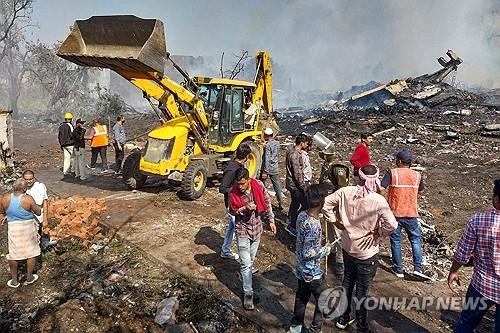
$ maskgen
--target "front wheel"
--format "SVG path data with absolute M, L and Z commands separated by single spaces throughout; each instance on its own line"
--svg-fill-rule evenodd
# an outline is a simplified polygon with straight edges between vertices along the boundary
M 180 195 L 183 199 L 190 200 L 194 200 L 199 198 L 203 193 L 206 187 L 208 174 L 204 161 L 195 160 L 190 162 L 184 173 L 181 184 Z
M 147 179 L 147 175 L 143 174 L 140 170 L 140 166 L 141 152 L 138 148 L 137 150 L 132 151 L 130 155 L 125 159 L 123 166 L 123 179 L 126 185 L 133 189 L 138 189 L 144 186 Z
M 262 161 L 262 157 L 261 150 L 259 146 L 256 142 L 244 142 L 249 145 L 251 151 L 246 162 L 245 162 L 244 166 L 248 169 L 250 177 L 254 178 L 258 178 L 261 168 Z

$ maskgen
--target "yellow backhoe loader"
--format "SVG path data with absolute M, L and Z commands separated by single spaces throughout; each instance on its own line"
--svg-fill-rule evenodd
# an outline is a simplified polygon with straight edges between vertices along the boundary
M 123 179 L 132 188 L 141 188 L 149 175 L 165 176 L 177 175 L 181 182 L 180 193 L 183 198 L 192 200 L 200 197 L 205 189 L 208 179 L 221 174 L 225 164 L 242 142 L 249 143 L 252 151 L 246 164 L 251 176 L 256 176 L 260 170 L 263 148 L 263 129 L 269 126 L 278 129 L 272 114 L 272 74 L 269 54 L 263 50 L 256 53 L 256 73 L 254 82 L 204 77 L 191 77 L 171 59 L 167 51 L 162 20 L 154 19 L 144 19 L 129 15 L 112 16 L 94 16 L 86 20 L 77 20 L 56 55 L 82 66 L 108 68 L 114 71 L 140 89 L 163 124 L 149 132 L 145 149 L 132 152 L 125 160 L 123 168 Z M 246 124 L 244 110 L 244 98 L 250 98 L 258 110 L 252 124 Z M 183 77 L 185 82 L 177 83 L 166 75 L 165 68 L 168 60 Z

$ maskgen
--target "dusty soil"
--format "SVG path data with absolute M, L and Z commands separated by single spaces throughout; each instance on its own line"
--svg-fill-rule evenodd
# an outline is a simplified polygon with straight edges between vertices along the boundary
M 96 252 L 82 246 L 81 240 L 75 239 L 62 240 L 56 247 L 43 254 L 43 267 L 39 273 L 40 279 L 33 285 L 12 289 L 5 286 L 0 287 L 0 331 L 7 332 L 163 332 L 164 328 L 154 322 L 157 305 L 163 298 L 177 296 L 181 305 L 177 314 L 177 322 L 184 323 L 193 322 L 194 327 L 213 326 L 225 329 L 246 332 L 256 332 L 255 328 L 238 317 L 208 289 L 201 286 L 145 257 L 142 251 L 115 238 L 103 242 L 108 245 Z M 1 252 L 3 258 L 8 251 L 5 236 L 7 227 L 1 226 Z M 1 265 L 0 270 L 1 281 L 7 281 L 9 274 L 7 265 Z
M 127 192 L 119 179 L 98 175 L 90 184 L 62 183 L 56 170 L 63 160 L 57 144 L 57 126 L 26 122 L 15 125 L 16 158 L 26 161 L 24 165 L 36 170 L 52 192 L 68 196 L 78 193 L 107 198 L 108 212 L 104 224 L 116 231 L 120 241 L 114 238 L 109 247 L 97 255 L 92 255 L 77 243 L 61 254 L 45 253 L 40 283 L 16 291 L 0 287 L 3 325 L 14 331 L 52 331 L 69 332 L 79 327 L 76 321 L 88 323 L 87 331 L 153 331 L 160 328 L 152 322 L 156 304 L 165 297 L 179 293 L 181 301 L 178 317 L 185 323 L 192 321 L 200 332 L 251 332 L 260 330 L 283 332 L 291 317 L 296 280 L 293 275 L 294 263 L 294 241 L 284 230 L 287 215 L 277 212 L 278 235 L 274 238 L 267 233 L 263 236 L 256 263 L 261 272 L 254 277 L 256 292 L 261 296 L 256 312 L 248 313 L 241 309 L 240 301 L 241 289 L 237 262 L 220 259 L 219 252 L 226 224 L 222 198 L 215 188 L 209 188 L 200 200 L 191 202 L 181 201 L 176 194 L 176 188 L 162 182 L 148 181 L 146 188 L 136 193 Z M 383 169 L 392 166 L 392 153 L 404 147 L 415 151 L 419 165 L 423 166 L 427 189 L 420 201 L 421 208 L 433 214 L 427 220 L 448 238 L 446 242 L 453 246 L 467 220 L 474 212 L 489 209 L 492 179 L 498 178 L 499 162 L 485 163 L 499 157 L 499 139 L 464 134 L 456 141 L 445 141 L 440 134 L 418 127 L 425 123 L 444 121 L 437 115 L 407 113 L 387 116 L 398 126 L 396 131 L 379 136 L 372 150 L 374 159 Z M 458 316 L 458 311 L 374 311 L 370 313 L 371 324 L 376 332 L 450 332 Z M 371 293 L 375 296 L 452 296 L 444 281 L 427 283 L 410 279 L 400 280 L 388 273 L 390 249 L 386 244 L 382 247 L 380 266 Z M 360 129 L 374 129 L 381 121 L 379 115 L 369 114 L 364 116 L 335 115 L 335 122 L 329 124 L 326 134 L 336 142 L 337 149 L 347 160 L 357 143 Z M 283 134 L 292 135 L 304 130 L 313 134 L 317 130 L 316 125 L 300 128 L 300 120 L 295 120 L 295 126 L 281 126 L 287 129 Z M 105 287 L 105 282 L 111 271 L 127 268 L 126 278 Z M 408 145 L 396 139 L 411 136 L 421 138 L 425 143 Z M 482 321 L 481 331 L 491 331 L 492 314 Z M 312 152 L 313 167 L 318 174 L 321 164 L 317 152 Z M 0 266 L 0 280 L 7 281 L 8 266 Z M 478 126 L 485 115 L 478 113 L 469 122 Z M 405 264 L 411 267 L 411 256 L 405 241 Z M 339 281 L 331 272 L 328 277 L 329 286 L 339 285 Z M 485 110 L 487 118 L 498 117 L 494 110 Z M 103 294 L 94 295 L 94 285 L 102 286 Z M 336 332 L 330 322 L 323 332 Z M 6 254 L 6 242 L 2 241 L 1 254 Z M 465 276 L 470 276 L 471 269 L 464 269 Z M 453 121 L 459 124 L 465 120 L 458 118 Z M 4 226 L 2 233 L 4 241 L 6 230 Z M 137 128 L 140 124 L 127 124 Z M 111 151 L 108 160 L 113 161 Z

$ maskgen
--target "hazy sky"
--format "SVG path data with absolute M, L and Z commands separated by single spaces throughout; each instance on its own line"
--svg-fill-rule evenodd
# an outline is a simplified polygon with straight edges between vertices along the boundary
M 51 43 L 64 39 L 75 19 L 86 19 L 93 15 L 130 14 L 145 18 L 160 18 L 164 23 L 168 49 L 173 54 L 220 56 L 221 52 L 238 53 L 244 48 L 252 53 L 260 49 L 267 49 L 275 61 L 286 66 L 289 70 L 295 87 L 303 89 L 341 89 L 373 79 L 381 81 L 417 75 L 439 69 L 436 58 L 445 55 L 446 49 L 453 49 L 464 61 L 456 78 L 468 84 L 484 84 L 500 87 L 500 1 L 490 0 L 326 0 L 256 0 L 252 1 L 234 0 L 187 1 L 147 0 L 138 1 L 96 0 L 37 0 L 34 5 L 33 17 L 39 28 L 33 35 L 44 42 Z

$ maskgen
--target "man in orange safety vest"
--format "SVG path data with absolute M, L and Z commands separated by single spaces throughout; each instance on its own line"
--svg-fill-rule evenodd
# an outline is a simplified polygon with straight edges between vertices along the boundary
M 91 162 L 89 167 L 93 170 L 95 169 L 98 155 L 100 155 L 102 164 L 102 173 L 108 172 L 107 155 L 107 147 L 109 144 L 108 132 L 106 126 L 101 124 L 100 119 L 93 119 L 93 127 L 90 129 L 88 134 L 85 138 L 90 141 L 91 151 Z
M 401 248 L 401 232 L 403 228 L 407 232 L 412 249 L 413 257 L 413 275 L 423 278 L 429 278 L 423 272 L 422 259 L 422 247 L 420 227 L 417 219 L 418 215 L 418 209 L 417 200 L 418 194 L 424 190 L 424 184 L 420 173 L 410 168 L 412 162 L 413 154 L 407 150 L 402 150 L 396 154 L 396 168 L 387 171 L 381 182 L 381 186 L 388 189 L 387 201 L 398 223 L 398 227 L 390 236 L 393 265 L 392 271 L 398 278 L 404 278 Z

